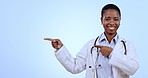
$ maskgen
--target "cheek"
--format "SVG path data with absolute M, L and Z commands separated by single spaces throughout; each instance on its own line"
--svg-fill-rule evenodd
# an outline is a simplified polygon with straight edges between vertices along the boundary
M 120 22 L 118 22 L 115 24 L 119 27 L 120 26 Z
M 109 23 L 107 21 L 103 21 L 101 22 L 103 26 L 105 26 Z
M 120 21 L 117 21 L 118 24 L 120 24 Z

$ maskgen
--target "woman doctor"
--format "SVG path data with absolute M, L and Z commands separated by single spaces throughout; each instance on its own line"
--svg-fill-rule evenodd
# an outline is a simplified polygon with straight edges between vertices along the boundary
M 116 5 L 112 4 L 107 4 L 102 8 L 101 15 L 101 22 L 104 28 L 104 32 L 99 36 L 96 39 L 88 41 L 80 51 L 80 52 L 77 53 L 76 58 L 72 57 L 68 50 L 59 39 L 44 38 L 44 40 L 47 40 L 52 42 L 52 46 L 56 49 L 55 55 L 59 61 L 65 68 L 68 71 L 74 74 L 76 74 L 81 72 L 84 70 L 86 70 L 86 74 L 85 78 L 128 78 L 136 72 L 139 67 L 139 62 L 138 64 L 137 56 L 135 52 L 135 49 L 132 43 L 120 37 L 117 31 L 120 25 L 121 15 L 120 10 Z

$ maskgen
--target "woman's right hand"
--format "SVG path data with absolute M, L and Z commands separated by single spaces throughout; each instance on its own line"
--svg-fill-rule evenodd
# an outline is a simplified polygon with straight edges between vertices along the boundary
M 46 38 L 43 39 L 46 40 L 51 41 L 51 43 L 53 47 L 53 48 L 58 49 L 59 49 L 63 46 L 62 42 L 58 39 Z

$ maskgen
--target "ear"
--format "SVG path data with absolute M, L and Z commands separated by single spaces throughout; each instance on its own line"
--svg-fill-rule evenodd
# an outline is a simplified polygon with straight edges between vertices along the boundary
M 101 16 L 100 21 L 101 19 L 101 25 L 103 25 L 103 18 Z

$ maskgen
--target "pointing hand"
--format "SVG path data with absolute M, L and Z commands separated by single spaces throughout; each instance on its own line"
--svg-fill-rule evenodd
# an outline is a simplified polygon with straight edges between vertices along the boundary
M 101 53 L 102 53 L 103 56 L 109 56 L 113 49 L 107 46 L 103 46 L 97 45 L 95 47 L 99 48 Z
M 46 40 L 51 41 L 51 43 L 53 47 L 53 48 L 58 49 L 59 49 L 63 46 L 62 42 L 58 39 L 46 38 L 43 39 Z

